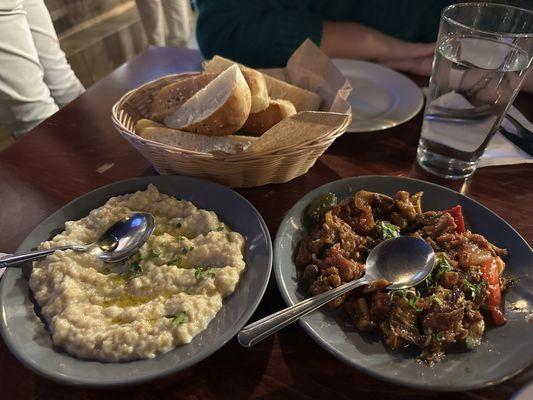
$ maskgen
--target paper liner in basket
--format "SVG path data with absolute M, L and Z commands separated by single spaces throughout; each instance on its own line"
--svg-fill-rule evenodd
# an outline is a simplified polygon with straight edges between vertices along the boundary
M 261 72 L 310 91 L 319 94 L 323 100 L 320 106 L 319 110 L 329 112 L 351 114 L 350 104 L 346 101 L 352 89 L 350 84 L 343 74 L 335 65 L 328 56 L 324 53 L 310 40 L 306 39 L 289 59 L 286 68 L 268 69 L 262 69 Z
M 311 142 L 349 124 L 351 117 L 351 109 L 349 104 L 346 100 L 351 91 L 351 86 L 342 73 L 320 49 L 308 38 L 291 56 L 286 67 L 278 69 L 265 69 L 259 70 L 266 75 L 270 95 L 275 98 L 272 93 L 287 93 L 287 87 L 278 81 L 283 81 L 318 94 L 322 99 L 319 108 L 320 112 L 310 111 L 301 111 L 294 115 L 281 121 L 263 134 L 244 152 L 235 156 L 246 157 L 247 154 L 253 155 L 259 153 L 276 151 Z M 212 155 L 217 158 L 226 158 L 227 154 L 217 152 Z M 272 77 L 277 79 L 267 79 Z

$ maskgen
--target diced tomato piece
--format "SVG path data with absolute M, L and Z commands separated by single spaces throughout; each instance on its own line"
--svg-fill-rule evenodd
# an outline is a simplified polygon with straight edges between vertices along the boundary
M 461 205 L 456 205 L 456 206 L 450 209 L 444 210 L 442 211 L 447 212 L 452 216 L 457 227 L 456 228 L 456 232 L 459 233 L 464 233 L 465 231 L 465 225 Z
M 489 294 L 488 299 L 488 304 L 492 306 L 498 306 L 501 300 L 500 287 L 499 274 L 497 265 L 493 257 L 483 263 L 483 278 L 487 281 Z
M 487 282 L 489 294 L 488 297 L 487 302 L 494 322 L 498 325 L 504 324 L 506 321 L 502 312 L 499 308 L 501 301 L 501 292 L 499 272 L 497 263 L 494 257 L 493 257 L 483 263 L 483 277 Z
M 489 306 L 489 310 L 491 314 L 493 321 L 496 325 L 502 325 L 506 323 L 506 320 L 504 315 L 500 309 L 501 308 L 499 308 L 495 306 Z

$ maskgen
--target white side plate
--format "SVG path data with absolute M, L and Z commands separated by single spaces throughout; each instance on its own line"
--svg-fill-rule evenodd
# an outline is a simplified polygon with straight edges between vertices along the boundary
M 365 132 L 381 130 L 393 127 L 409 120 L 417 114 L 422 107 L 424 98 L 420 89 L 414 82 L 398 72 L 378 64 L 362 61 L 347 59 L 334 59 L 333 62 L 349 81 L 353 89 L 347 100 L 352 108 L 352 121 L 346 132 Z

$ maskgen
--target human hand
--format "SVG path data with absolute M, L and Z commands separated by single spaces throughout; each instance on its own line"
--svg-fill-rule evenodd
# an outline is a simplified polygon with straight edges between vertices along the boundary
M 417 58 L 401 59 L 382 62 L 381 64 L 393 69 L 418 75 L 426 76 L 430 76 L 432 69 L 433 55 L 429 56 Z
M 435 43 L 419 43 L 409 42 L 390 37 L 388 37 L 383 51 L 377 60 L 378 62 L 383 63 L 399 60 L 401 61 L 419 59 L 432 58 L 435 51 Z
M 409 42 L 392 37 L 372 28 L 359 24 L 350 22 L 324 21 L 321 48 L 327 55 L 333 58 L 348 58 L 366 60 L 384 64 L 402 71 L 423 75 L 430 75 L 433 56 L 435 49 L 435 43 L 417 43 Z
M 384 65 L 394 69 L 419 75 L 428 76 L 431 74 L 432 64 L 435 48 L 435 43 L 415 43 L 399 40 L 391 37 L 387 42 L 387 49 L 377 61 Z

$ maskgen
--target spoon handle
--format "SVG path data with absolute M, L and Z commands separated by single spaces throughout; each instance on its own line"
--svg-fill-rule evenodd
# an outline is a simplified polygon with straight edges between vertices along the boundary
M 78 251 L 85 251 L 88 246 L 78 245 L 72 245 L 68 246 L 62 246 L 50 249 L 45 250 L 35 251 L 11 255 L 0 259 L 0 268 L 17 266 L 25 262 L 30 261 L 44 257 L 53 253 L 58 250 L 63 250 L 72 249 Z
M 349 282 L 336 288 L 312 297 L 302 301 L 246 326 L 238 333 L 238 340 L 241 345 L 245 347 L 250 347 L 290 324 L 334 299 L 356 288 L 369 283 L 368 279 L 363 278 Z

